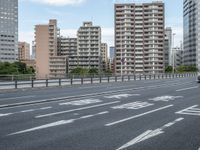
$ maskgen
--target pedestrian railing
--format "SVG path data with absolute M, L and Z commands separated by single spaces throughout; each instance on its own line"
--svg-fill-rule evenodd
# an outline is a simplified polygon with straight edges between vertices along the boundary
M 97 77 L 83 78 L 85 77 L 79 78 L 55 79 L 36 80 L 24 81 L 17 80 L 13 81 L 5 82 L 0 82 L 0 90 L 3 89 L 13 89 L 32 88 L 43 87 L 62 86 L 70 86 L 75 85 L 92 84 L 105 83 L 120 82 L 124 82 L 140 80 L 151 80 L 166 79 L 181 78 L 190 77 L 194 77 L 198 74 L 194 73 L 187 73 L 183 74 L 157 74 L 139 75 L 131 75 L 117 76 Z

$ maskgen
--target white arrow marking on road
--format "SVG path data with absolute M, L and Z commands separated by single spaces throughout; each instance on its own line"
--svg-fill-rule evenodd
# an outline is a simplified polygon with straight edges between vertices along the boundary
M 87 119 L 95 116 L 99 116 L 104 114 L 108 114 L 110 112 L 108 111 L 103 111 L 105 112 L 100 112 L 96 114 L 91 115 L 83 116 L 82 117 L 68 120 L 63 120 L 47 124 L 32 128 L 24 130 L 9 134 L 6 136 L 16 135 L 24 133 L 32 132 L 34 131 L 48 128 L 58 126 L 72 123 L 78 120 Z
M 129 142 L 117 149 L 115 150 L 122 150 L 127 148 L 133 145 L 149 139 L 153 137 L 157 136 L 164 133 L 163 129 L 164 131 L 164 129 L 169 127 L 173 125 L 178 122 L 182 121 L 184 118 L 179 118 L 174 121 L 164 125 L 164 126 L 155 130 L 148 130 L 143 133 Z
M 160 97 L 156 97 L 148 100 L 157 101 L 168 101 L 177 99 L 182 98 L 184 97 L 182 96 L 162 96 Z
M 44 125 L 40 126 L 25 130 L 13 133 L 8 135 L 8 136 L 13 135 L 21 134 L 24 133 L 31 132 L 36 130 L 40 130 L 43 129 L 57 126 L 67 124 L 75 122 L 74 121 L 74 119 L 70 119 L 72 120 L 63 120 L 56 122 Z
M 116 99 L 127 98 L 133 96 L 140 96 L 140 94 L 121 94 L 117 95 L 105 96 L 104 97 L 109 99 L 116 98 Z

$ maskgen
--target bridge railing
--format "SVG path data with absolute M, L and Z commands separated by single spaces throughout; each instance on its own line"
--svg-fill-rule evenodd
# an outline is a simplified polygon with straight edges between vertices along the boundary
M 0 80 L 0 90 L 3 89 L 14 89 L 33 88 L 44 87 L 63 86 L 70 86 L 88 84 L 108 83 L 117 82 L 125 82 L 143 80 L 155 80 L 168 79 L 179 78 L 194 77 L 198 74 L 196 73 L 186 73 L 182 74 L 154 74 L 136 75 L 132 75 L 114 76 L 110 76 L 104 77 L 106 76 L 93 77 L 89 77 L 73 78 L 63 78 L 55 79 L 35 80 L 32 77 L 32 79 L 28 81 L 14 80 L 15 81 L 1 82 Z

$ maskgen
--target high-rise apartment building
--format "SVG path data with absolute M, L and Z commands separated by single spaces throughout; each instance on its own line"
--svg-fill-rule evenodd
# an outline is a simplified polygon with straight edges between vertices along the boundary
M 73 38 L 59 37 L 58 40 L 58 55 L 61 56 L 76 56 L 77 54 L 77 38 Z
M 64 77 L 66 73 L 66 57 L 64 56 L 58 56 L 58 44 L 57 46 L 58 41 L 58 37 L 60 37 L 60 33 L 58 28 L 57 25 L 57 21 L 55 20 L 51 20 L 50 19 L 49 24 L 41 25 L 36 25 L 35 28 L 35 39 L 36 59 L 36 73 L 38 78 L 51 78 Z
M 199 18 L 200 12 L 200 1 L 198 0 L 184 0 L 184 11 L 183 9 L 184 17 L 184 65 L 190 66 L 192 65 L 198 67 L 200 70 L 200 16 Z
M 68 57 L 68 73 L 69 73 L 74 69 L 78 67 L 92 69 L 90 68 L 95 68 L 99 70 L 99 72 L 102 68 L 101 59 L 101 28 L 98 26 L 93 26 L 92 22 L 84 22 L 82 26 L 78 29 L 77 36 L 77 55 L 72 55 Z
M 18 45 L 18 55 L 19 61 L 26 60 L 30 60 L 30 44 L 25 42 L 19 42 Z
M 125 74 L 148 73 L 163 73 L 164 69 L 164 4 L 161 2 L 154 2 L 150 3 L 137 4 L 133 3 L 115 4 L 115 37 L 116 59 L 116 74 Z
M 18 0 L 0 0 L 0 62 L 13 62 L 17 60 L 18 58 Z

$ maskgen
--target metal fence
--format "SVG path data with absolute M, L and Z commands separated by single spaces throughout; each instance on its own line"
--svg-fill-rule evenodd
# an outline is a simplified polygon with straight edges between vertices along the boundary
M 124 82 L 140 80 L 148 80 L 167 79 L 179 78 L 190 77 L 194 77 L 198 74 L 194 73 L 187 73 L 185 74 L 166 74 L 140 75 L 133 75 L 127 76 L 129 75 L 123 76 L 113 76 L 101 77 L 103 76 L 98 77 L 94 77 L 86 78 L 83 77 L 79 78 L 55 79 L 36 80 L 33 79 L 29 81 L 22 81 L 18 80 L 6 82 L 0 82 L 0 90 L 3 89 L 12 89 L 33 88 L 42 87 L 61 86 L 70 86 L 75 85 L 92 84 L 103 83 L 120 82 Z

